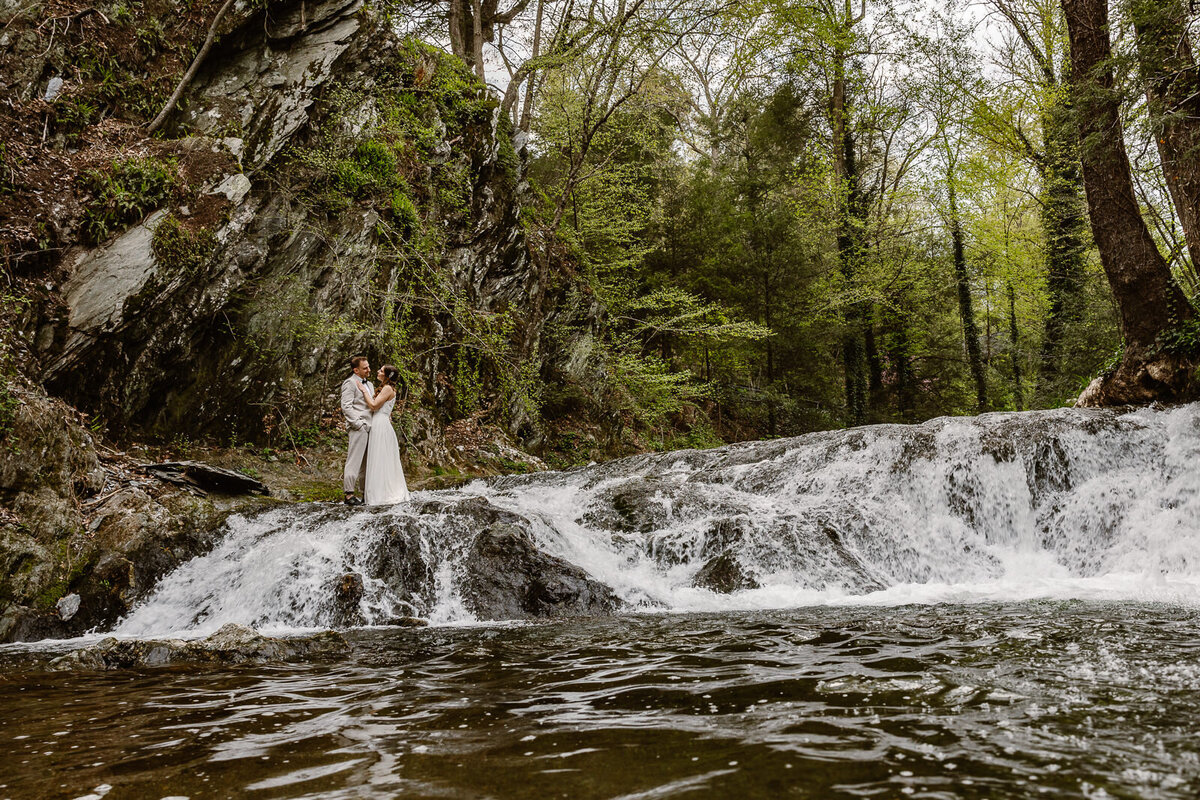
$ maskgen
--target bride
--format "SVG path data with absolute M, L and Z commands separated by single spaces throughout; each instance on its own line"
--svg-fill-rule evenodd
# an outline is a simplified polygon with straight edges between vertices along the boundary
M 403 502 L 410 499 L 400 459 L 397 439 L 391 420 L 391 414 L 397 398 L 397 386 L 400 372 L 393 365 L 383 365 L 376 374 L 381 386 L 373 396 L 364 381 L 357 384 L 364 395 L 365 400 L 372 413 L 370 424 L 365 470 L 364 499 L 367 505 L 382 505 Z

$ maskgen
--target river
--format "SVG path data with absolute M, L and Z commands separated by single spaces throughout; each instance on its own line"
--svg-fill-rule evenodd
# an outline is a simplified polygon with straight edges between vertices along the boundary
M 1200 420 L 1200 405 L 1130 413 L 1059 411 L 935 421 L 919 426 L 882 426 L 704 451 L 642 456 L 569 472 L 506 478 L 420 496 L 414 506 L 356 511 L 331 506 L 292 507 L 234 520 L 213 552 L 179 568 L 114 631 L 118 636 L 202 635 L 231 620 L 282 634 L 330 626 L 330 582 L 351 571 L 364 577 L 358 625 L 346 631 L 352 654 L 341 661 L 273 666 L 163 668 L 92 674 L 44 672 L 44 655 L 79 643 L 16 644 L 0 649 L 0 798 L 304 797 L 651 798 L 666 797 L 1195 798 L 1200 790 Z M 480 502 L 520 518 L 538 547 L 611 586 L 626 608 L 616 616 L 529 622 L 480 619 L 463 594 L 465 553 L 478 526 Z M 408 539 L 417 578 L 401 583 L 378 555 L 400 536 Z M 715 590 L 696 581 L 719 558 L 736 584 Z M 415 631 L 376 624 L 398 614 L 422 615 L 433 625 Z

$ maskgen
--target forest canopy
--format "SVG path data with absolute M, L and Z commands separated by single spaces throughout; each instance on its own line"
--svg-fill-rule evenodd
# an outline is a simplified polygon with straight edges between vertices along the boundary
M 565 245 L 607 314 L 599 352 L 617 404 L 631 421 L 667 427 L 677 418 L 700 419 L 719 440 L 788 435 L 835 426 L 1072 404 L 1097 376 L 1107 376 L 1083 398 L 1102 405 L 1184 396 L 1191 381 L 1200 179 L 1195 17 L 1187 0 L 760 0 L 748 3 L 711 0 L 513 0 L 512 4 L 452 2 L 395 6 L 405 25 L 445 44 L 494 87 L 501 109 L 532 154 L 528 170 L 539 225 Z

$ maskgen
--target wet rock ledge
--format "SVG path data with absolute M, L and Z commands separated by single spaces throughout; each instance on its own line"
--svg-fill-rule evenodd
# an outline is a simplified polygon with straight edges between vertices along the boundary
M 197 641 L 175 639 L 155 640 L 119 640 L 110 636 L 96 644 L 72 651 L 49 662 L 50 669 L 66 671 L 87 670 L 101 671 L 180 664 L 208 664 L 229 665 L 322 660 L 339 658 L 349 654 L 350 648 L 342 634 L 328 631 L 309 636 L 281 638 L 266 637 L 249 627 L 230 623 L 208 637 Z

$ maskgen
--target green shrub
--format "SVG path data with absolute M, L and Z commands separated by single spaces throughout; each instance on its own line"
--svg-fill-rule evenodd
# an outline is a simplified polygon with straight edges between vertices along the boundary
M 173 272 L 191 272 L 197 269 L 208 259 L 215 247 L 216 241 L 214 233 L 205 227 L 194 232 L 186 227 L 173 215 L 169 215 L 158 224 L 154 231 L 151 246 L 152 252 L 157 263 Z
M 391 211 L 397 230 L 407 238 L 412 236 L 420 227 L 420 218 L 416 205 L 406 191 L 408 187 L 405 185 L 393 191 L 391 201 Z
M 83 222 L 83 231 L 88 241 L 98 243 L 133 224 L 140 222 L 148 212 L 158 207 L 174 193 L 179 184 L 174 161 L 164 162 L 151 158 L 114 160 L 108 170 L 92 170 L 80 177 L 84 188 L 93 194 L 93 199 L 85 210 Z
M 373 140 L 367 140 L 358 144 L 354 151 L 353 158 L 360 170 L 374 182 L 384 186 L 394 180 L 396 171 L 396 157 L 384 142 Z
M 496 134 L 498 142 L 497 167 L 503 183 L 510 190 L 516 187 L 521 167 L 520 160 L 513 143 L 514 130 L 510 119 L 505 115 L 501 115 Z
M 367 140 L 358 144 L 347 158 L 333 160 L 330 171 L 334 190 L 344 196 L 359 199 L 386 188 L 395 182 L 396 159 L 385 143 L 373 140 Z
M 1200 352 L 1200 317 L 1193 316 L 1181 321 L 1176 320 L 1159 334 L 1158 343 L 1162 349 L 1174 354 L 1185 356 L 1194 356 Z M 1109 374 L 1117 368 L 1115 364 L 1107 368 L 1103 374 Z M 1116 363 L 1119 364 L 1120 358 L 1116 358 Z M 1123 356 L 1123 352 L 1119 352 L 1119 356 Z
M 0 374 L 0 443 L 6 442 L 13 429 L 16 418 L 16 412 L 21 402 L 10 386 L 8 377 Z
M 452 380 L 456 412 L 459 417 L 467 417 L 479 407 L 483 391 L 479 360 L 473 352 L 464 347 L 459 347 L 454 359 Z
M 61 96 L 54 103 L 54 121 L 55 131 L 63 134 L 67 142 L 71 144 L 77 144 L 80 134 L 94 123 L 99 113 L 99 108 L 97 104 L 84 97 Z
M 9 337 L 16 331 L 16 318 L 30 302 L 25 297 L 2 293 L 0 297 L 0 330 L 7 331 L 8 335 L 0 334 L 0 443 L 7 443 L 10 450 L 16 450 L 19 442 L 9 441 L 21 401 L 14 389 L 14 379 L 17 373 L 16 356 L 13 342 Z
M 293 152 L 298 163 L 318 173 L 313 176 L 305 193 L 309 200 L 328 211 L 337 212 L 345 209 L 352 200 L 376 197 L 386 201 L 392 188 L 404 183 L 397 173 L 397 156 L 387 143 L 374 139 L 369 139 L 353 144 L 343 139 L 329 137 L 324 146 L 304 148 Z

